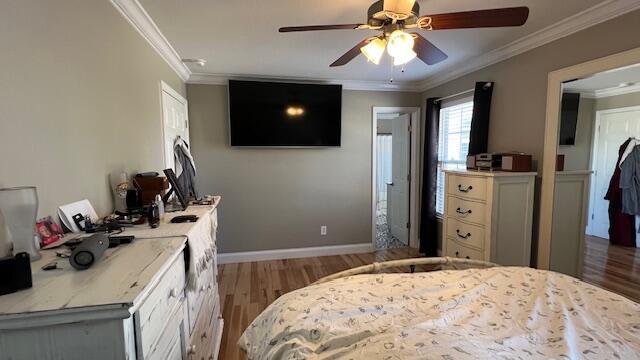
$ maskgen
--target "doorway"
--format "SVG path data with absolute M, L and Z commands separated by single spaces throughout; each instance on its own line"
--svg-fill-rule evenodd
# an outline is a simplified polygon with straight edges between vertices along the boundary
M 634 191 L 638 186 L 623 180 L 636 178 L 635 165 L 640 156 L 640 89 L 632 84 L 640 83 L 640 64 L 594 74 L 565 82 L 562 86 L 562 100 L 560 105 L 558 153 L 563 158 L 556 164 L 553 215 L 549 264 L 551 270 L 577 277 L 584 281 L 625 296 L 635 301 L 640 301 L 640 274 L 637 270 L 637 265 L 640 261 L 640 236 L 637 232 L 640 214 L 629 202 L 634 200 L 625 197 L 624 191 Z M 628 151 L 630 156 L 622 156 Z
M 177 137 L 181 137 L 190 147 L 189 134 L 188 107 L 187 100 L 165 82 L 161 82 L 161 87 L 162 125 L 163 146 L 164 168 L 171 168 L 175 170 L 174 149 L 174 142 Z
M 417 188 L 416 174 L 418 154 L 418 140 L 416 136 L 419 110 L 415 108 L 374 108 L 373 120 L 372 185 L 372 236 L 374 249 L 378 250 L 407 247 L 417 247 L 416 234 L 412 225 L 415 221 L 415 212 Z
M 609 218 L 608 211 L 609 201 L 604 199 L 614 170 L 612 164 L 616 164 L 619 155 L 618 150 L 621 144 L 631 137 L 640 138 L 640 106 L 629 107 L 606 110 L 601 110 L 596 112 L 594 131 L 594 140 L 592 156 L 592 169 L 593 173 L 590 194 L 591 199 L 587 231 L 587 235 L 609 240 Z

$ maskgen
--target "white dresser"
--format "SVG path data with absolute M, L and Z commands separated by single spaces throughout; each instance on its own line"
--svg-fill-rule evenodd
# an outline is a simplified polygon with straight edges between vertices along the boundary
M 447 256 L 489 261 L 504 265 L 530 266 L 535 177 L 537 173 L 497 172 L 462 170 L 445 170 L 445 203 L 443 225 L 443 254 Z
M 134 242 L 111 249 L 89 270 L 78 271 L 71 268 L 67 259 L 56 258 L 54 250 L 43 251 L 43 258 L 32 264 L 33 288 L 0 297 L 0 359 L 154 359 L 209 360 L 217 358 L 223 327 L 217 283 L 217 264 L 215 246 L 212 259 L 208 259 L 192 286 L 187 290 L 188 275 L 186 262 L 191 258 L 185 254 L 189 238 L 197 227 L 206 228 L 215 244 L 215 233 L 217 226 L 217 210 L 214 205 L 187 208 L 186 213 L 199 215 L 200 219 L 195 223 L 175 224 L 163 223 L 158 229 L 140 228 L 126 231 L 136 235 Z M 55 260 L 62 269 L 47 271 L 41 270 L 42 265 Z M 186 214 L 182 212 L 167 214 L 167 220 L 176 215 Z M 181 233 L 185 236 L 163 236 Z

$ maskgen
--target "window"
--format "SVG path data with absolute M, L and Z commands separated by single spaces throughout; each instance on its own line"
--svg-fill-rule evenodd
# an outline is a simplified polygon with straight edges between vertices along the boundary
M 440 113 L 438 161 L 436 211 L 438 214 L 442 215 L 444 211 L 444 203 L 445 195 L 443 169 L 466 168 L 466 157 L 468 152 L 473 106 L 473 99 L 466 99 L 461 102 L 446 104 L 441 108 Z

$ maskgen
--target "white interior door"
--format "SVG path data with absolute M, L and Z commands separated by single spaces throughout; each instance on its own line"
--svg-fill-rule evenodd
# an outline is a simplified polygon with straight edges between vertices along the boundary
M 587 234 L 607 239 L 609 238 L 608 232 L 609 226 L 608 209 L 609 201 L 604 199 L 619 156 L 619 147 L 630 137 L 640 138 L 640 107 L 604 111 L 598 112 L 595 137 L 593 160 L 593 168 L 594 172 L 589 221 L 589 225 L 587 229 Z
M 408 245 L 409 202 L 410 156 L 410 134 L 409 130 L 410 120 L 410 114 L 404 114 L 392 120 L 392 186 L 389 187 L 388 200 L 389 223 L 391 234 L 403 243 Z
M 163 119 L 163 136 L 164 158 L 164 168 L 171 168 L 175 170 L 173 143 L 177 136 L 182 137 L 190 146 L 189 137 L 188 106 L 186 99 L 166 84 L 162 82 L 162 90 L 161 94 Z

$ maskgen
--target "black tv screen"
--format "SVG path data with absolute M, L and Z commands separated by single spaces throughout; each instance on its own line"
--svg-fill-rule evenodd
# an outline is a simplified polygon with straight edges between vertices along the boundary
M 560 130 L 559 137 L 559 145 L 575 145 L 576 132 L 577 126 L 579 108 L 580 98 L 580 93 L 563 93 L 562 97 L 561 108 Z
M 279 147 L 304 147 L 308 146 L 327 147 L 341 145 L 341 135 L 342 85 L 323 85 L 229 80 L 230 134 L 230 146 Z

